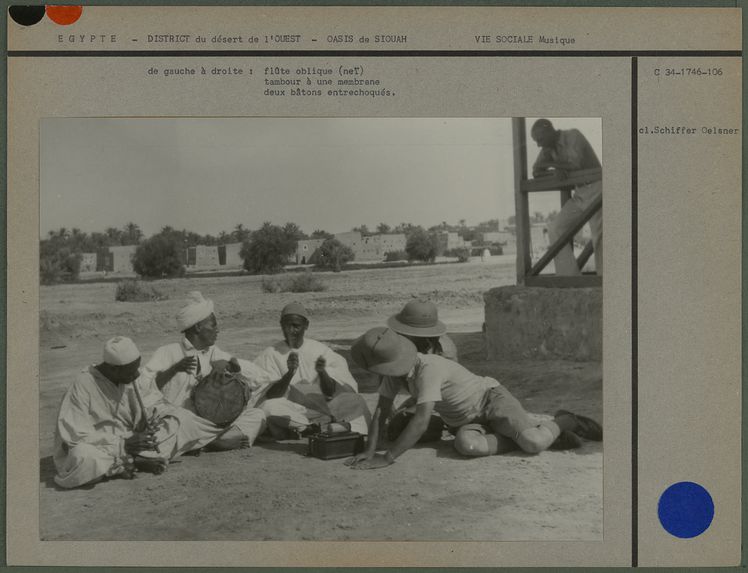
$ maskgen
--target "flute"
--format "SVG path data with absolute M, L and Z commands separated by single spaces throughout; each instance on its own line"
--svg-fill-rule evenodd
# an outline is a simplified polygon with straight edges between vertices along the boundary
M 146 410 L 140 393 L 137 387 L 137 382 L 133 383 L 133 387 L 135 394 L 143 415 L 146 425 L 146 429 L 149 430 L 155 439 L 155 430 L 152 425 L 151 421 L 148 419 Z M 157 442 L 154 446 L 154 448 L 157 453 L 161 453 Z

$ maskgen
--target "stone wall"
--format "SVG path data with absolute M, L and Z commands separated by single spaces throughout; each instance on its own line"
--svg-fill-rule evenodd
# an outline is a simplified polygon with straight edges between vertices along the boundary
M 602 361 L 602 288 L 557 288 L 506 286 L 492 289 L 484 294 L 485 308 L 485 329 L 487 358 L 496 360 L 535 359 L 586 361 Z

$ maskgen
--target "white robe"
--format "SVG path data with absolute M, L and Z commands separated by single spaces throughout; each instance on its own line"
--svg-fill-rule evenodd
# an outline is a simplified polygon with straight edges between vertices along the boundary
M 326 345 L 313 339 L 306 338 L 300 348 L 292 350 L 284 340 L 266 349 L 255 359 L 255 364 L 268 373 L 273 381 L 277 381 L 288 372 L 287 362 L 290 352 L 297 352 L 299 359 L 299 366 L 290 382 L 285 397 L 265 400 L 259 403 L 271 423 L 276 419 L 285 419 L 290 427 L 302 429 L 316 418 L 333 416 L 336 420 L 350 422 L 352 430 L 365 435 L 368 433 L 368 421 L 370 414 L 362 397 L 358 395 L 358 385 L 349 370 L 345 359 Z M 322 392 L 318 374 L 314 365 L 321 355 L 326 361 L 326 371 L 337 384 L 333 399 L 326 398 Z
M 161 389 L 164 398 L 170 403 L 195 413 L 192 392 L 199 380 L 196 373 L 206 377 L 212 370 L 212 363 L 219 360 L 228 361 L 233 357 L 216 346 L 201 350 L 195 349 L 190 342 L 183 338 L 181 342 L 162 346 L 156 350 L 144 369 L 148 376 L 154 380 L 157 374 L 166 370 L 187 356 L 197 357 L 199 371 L 192 373 L 180 372 L 174 375 Z M 252 364 L 241 360 L 242 373 L 251 381 L 252 396 L 244 411 L 232 424 L 247 437 L 251 446 L 259 434 L 265 427 L 265 415 L 263 411 L 254 407 L 270 377 Z
M 158 457 L 168 460 L 185 452 L 202 447 L 217 437 L 223 430 L 200 419 L 189 411 L 166 404 L 158 391 L 153 392 L 150 379 L 141 377 L 131 384 L 122 385 L 113 383 L 92 366 L 81 372 L 64 397 L 59 412 L 56 431 L 54 461 L 57 471 L 55 482 L 63 488 L 78 487 L 103 476 L 112 476 L 122 473 L 131 466 L 132 460 L 125 450 L 125 440 L 144 425 L 144 417 L 132 385 L 137 384 L 147 410 L 146 416 L 157 419 L 156 439 L 160 452 L 148 451 L 139 453 L 146 457 Z

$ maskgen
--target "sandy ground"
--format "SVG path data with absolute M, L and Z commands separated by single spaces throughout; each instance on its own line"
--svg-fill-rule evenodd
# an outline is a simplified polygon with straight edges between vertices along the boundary
M 40 306 L 40 538 L 44 540 L 579 540 L 602 539 L 602 443 L 587 443 L 579 450 L 528 455 L 519 453 L 467 460 L 455 452 L 447 432 L 441 442 L 419 446 L 403 454 L 392 467 L 375 471 L 351 471 L 339 460 L 324 461 L 306 456 L 306 441 L 259 443 L 249 450 L 176 458 L 162 476 L 139 474 L 135 480 L 113 480 L 74 491 L 60 490 L 53 482 L 54 469 L 51 458 L 56 412 L 65 390 L 80 369 L 99 360 L 101 341 L 116 334 L 134 337 L 146 359 L 159 345 L 178 340 L 173 318 L 187 290 L 200 290 L 215 301 L 220 325 L 219 346 L 243 358 L 252 358 L 264 347 L 279 339 L 278 311 L 287 301 L 300 299 L 313 314 L 308 336 L 326 342 L 347 357 L 352 340 L 396 311 L 413 295 L 434 300 L 460 351 L 461 362 L 478 374 L 495 376 L 521 400 L 529 411 L 548 415 L 563 407 L 602 420 L 602 377 L 599 363 L 487 361 L 481 327 L 483 320 L 483 292 L 494 286 L 514 283 L 514 257 L 498 257 L 488 261 L 404 269 L 363 270 L 321 275 L 329 290 L 322 293 L 266 294 L 260 290 L 261 277 L 197 278 L 155 282 L 170 300 L 150 303 L 115 303 L 115 284 L 85 284 L 42 287 Z M 376 402 L 376 381 L 359 369 L 351 368 L 372 411 Z

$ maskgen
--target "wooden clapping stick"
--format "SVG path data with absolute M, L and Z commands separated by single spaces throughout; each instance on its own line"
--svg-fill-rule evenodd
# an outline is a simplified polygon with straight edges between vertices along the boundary
M 137 400 L 142 411 L 143 415 L 146 425 L 146 429 L 150 431 L 155 439 L 155 430 L 152 425 L 148 418 L 146 410 L 140 393 L 137 387 L 137 382 L 133 382 L 133 387 Z M 156 443 L 154 448 L 157 453 L 161 453 L 158 444 Z

